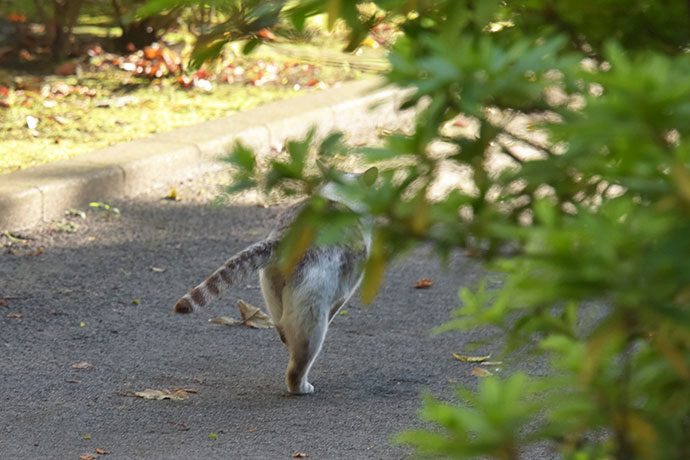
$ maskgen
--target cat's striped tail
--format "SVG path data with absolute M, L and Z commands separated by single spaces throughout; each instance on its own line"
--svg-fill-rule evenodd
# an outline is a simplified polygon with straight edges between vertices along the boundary
M 205 306 L 218 297 L 225 290 L 266 265 L 274 254 L 276 250 L 278 242 L 273 239 L 253 244 L 230 258 L 203 282 L 179 299 L 174 308 L 174 313 L 191 313 Z

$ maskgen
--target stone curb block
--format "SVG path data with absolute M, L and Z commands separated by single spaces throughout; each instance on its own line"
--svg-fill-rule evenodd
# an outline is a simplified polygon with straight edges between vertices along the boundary
M 391 88 L 381 88 L 383 80 L 377 78 L 343 84 L 339 87 L 286 100 L 277 101 L 249 111 L 156 135 L 107 147 L 67 160 L 48 164 L 0 176 L 0 231 L 14 231 L 62 216 L 67 209 L 81 207 L 93 201 L 105 201 L 124 196 L 133 196 L 154 188 L 175 183 L 216 165 L 219 159 L 238 141 L 254 149 L 259 156 L 269 155 L 272 146 L 281 146 L 288 138 L 302 138 L 313 125 L 319 138 L 334 130 L 341 130 L 352 137 L 380 126 L 391 129 L 398 128 L 415 113 L 415 109 L 401 112 L 397 110 L 407 91 Z

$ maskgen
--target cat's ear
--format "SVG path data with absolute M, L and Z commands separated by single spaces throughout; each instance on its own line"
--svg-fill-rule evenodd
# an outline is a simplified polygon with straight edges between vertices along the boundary
M 323 163 L 320 159 L 316 159 L 316 164 L 318 168 L 323 176 L 327 176 L 329 170 L 328 166 Z
M 378 177 L 378 169 L 375 167 L 371 167 L 364 172 L 359 175 L 358 180 L 363 186 L 369 187 L 374 184 Z

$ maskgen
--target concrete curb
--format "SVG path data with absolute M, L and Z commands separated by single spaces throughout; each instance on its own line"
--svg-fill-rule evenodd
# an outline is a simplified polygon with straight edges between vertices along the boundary
M 406 91 L 395 88 L 382 88 L 383 80 L 376 78 L 344 84 L 340 86 L 291 99 L 274 102 L 249 111 L 133 141 L 115 145 L 67 160 L 48 164 L 0 176 L 0 230 L 16 231 L 62 216 L 67 209 L 82 207 L 90 202 L 111 200 L 115 198 L 135 196 L 146 191 L 180 181 L 211 167 L 238 140 L 254 148 L 259 155 L 269 154 L 271 145 L 282 144 L 287 138 L 300 138 L 314 125 L 319 136 L 338 129 L 353 136 L 379 128 L 395 129 L 404 126 L 414 115 L 414 110 L 402 111 L 398 110 Z

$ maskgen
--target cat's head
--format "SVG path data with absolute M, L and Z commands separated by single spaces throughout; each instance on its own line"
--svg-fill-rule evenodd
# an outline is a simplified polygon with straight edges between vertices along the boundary
M 318 193 L 319 195 L 329 200 L 342 203 L 356 211 L 363 211 L 361 204 L 356 202 L 351 193 L 346 192 L 347 186 L 358 183 L 363 187 L 370 187 L 375 183 L 379 173 L 377 167 L 372 167 L 360 173 L 347 173 L 333 170 L 329 168 L 321 162 L 317 161 L 318 166 L 324 176 L 335 178 L 325 183 Z

